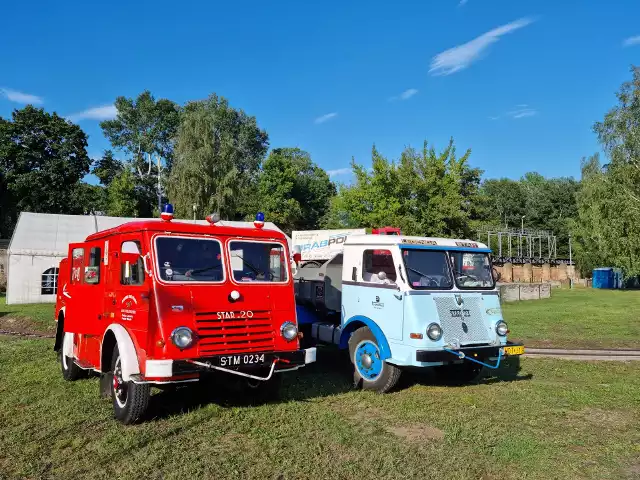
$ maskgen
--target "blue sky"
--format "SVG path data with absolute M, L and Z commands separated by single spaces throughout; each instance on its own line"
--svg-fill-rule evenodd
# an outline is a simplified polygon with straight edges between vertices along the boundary
M 297 146 L 310 152 L 317 163 L 332 173 L 333 180 L 349 182 L 346 170 L 353 155 L 359 163 L 368 164 L 373 142 L 389 158 L 397 158 L 405 145 L 420 147 L 424 138 L 442 149 L 452 135 L 460 152 L 472 148 L 471 164 L 485 170 L 485 177 L 518 177 L 530 170 L 549 176 L 579 175 L 580 158 L 599 150 L 591 127 L 615 102 L 615 90 L 630 77 L 629 66 L 640 61 L 640 1 L 565 1 L 449 0 L 341 2 L 326 0 L 322 2 L 171 2 L 163 1 L 57 2 L 43 1 L 6 3 L 0 23 L 0 116 L 7 117 L 24 103 L 34 101 L 47 109 L 75 119 L 89 135 L 89 154 L 95 158 L 108 146 L 97 123 L 113 114 L 113 100 L 120 95 L 133 97 L 145 89 L 180 103 L 205 97 L 212 91 L 228 98 L 231 104 L 257 117 L 260 126 L 269 132 L 271 147 Z

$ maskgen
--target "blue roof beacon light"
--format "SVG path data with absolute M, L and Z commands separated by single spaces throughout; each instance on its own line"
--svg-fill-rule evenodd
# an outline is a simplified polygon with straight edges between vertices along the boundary
M 162 212 L 161 213 L 161 219 L 167 222 L 171 221 L 173 219 L 174 213 L 173 205 L 169 203 L 168 203 L 166 204 L 165 204 Z
M 258 212 L 256 215 L 256 217 L 254 222 L 254 226 L 259 229 L 262 229 L 264 226 L 264 213 L 262 212 Z

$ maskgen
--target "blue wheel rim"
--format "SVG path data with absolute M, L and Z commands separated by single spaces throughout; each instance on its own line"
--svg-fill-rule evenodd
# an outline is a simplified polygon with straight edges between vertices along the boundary
M 383 362 L 380 358 L 380 353 L 377 345 L 371 341 L 365 340 L 356 347 L 354 355 L 354 364 L 359 374 L 364 380 L 373 381 L 381 374 L 383 367 Z

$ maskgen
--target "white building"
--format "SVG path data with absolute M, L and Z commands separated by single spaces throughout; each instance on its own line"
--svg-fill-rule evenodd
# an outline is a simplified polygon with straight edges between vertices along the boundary
M 68 255 L 68 244 L 83 241 L 91 234 L 132 221 L 139 221 L 145 219 L 120 217 L 46 214 L 21 212 L 8 249 L 6 304 L 43 303 L 54 303 L 56 299 L 58 268 L 60 261 Z M 241 222 L 221 221 L 219 225 L 227 225 L 253 227 L 253 222 Z M 265 229 L 281 230 L 271 222 L 265 222 Z M 206 220 L 200 220 L 195 223 L 207 224 Z M 181 220 L 187 222 L 194 223 L 188 220 Z

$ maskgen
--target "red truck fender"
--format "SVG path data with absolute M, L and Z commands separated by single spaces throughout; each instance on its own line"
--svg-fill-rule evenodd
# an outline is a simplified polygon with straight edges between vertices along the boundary
M 108 372 L 111 367 L 111 358 L 113 347 L 117 344 L 121 359 L 122 367 L 122 377 L 124 381 L 129 381 L 131 376 L 140 373 L 139 363 L 136 349 L 130 335 L 122 325 L 116 324 L 111 324 L 106 330 L 102 340 L 100 357 L 101 361 L 100 372 Z

